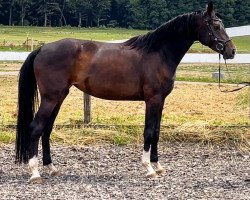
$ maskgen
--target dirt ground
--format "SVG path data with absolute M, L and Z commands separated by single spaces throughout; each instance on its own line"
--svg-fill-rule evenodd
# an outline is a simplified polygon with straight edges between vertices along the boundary
M 145 172 L 141 166 L 140 160 L 142 147 L 132 146 L 116 146 L 110 145 L 82 147 L 52 146 L 53 156 L 55 165 L 61 170 L 61 175 L 57 177 L 50 177 L 46 169 L 41 167 L 41 173 L 44 180 L 43 185 L 35 185 L 27 183 L 29 176 L 24 166 L 20 166 L 13 164 L 14 160 L 14 145 L 9 145 L 1 147 L 0 154 L 0 199 L 82 199 L 219 199 L 242 200 L 250 199 L 250 156 L 249 152 L 242 152 L 235 149 L 203 146 L 195 144 L 179 144 L 160 143 L 160 159 L 162 164 L 167 170 L 166 174 L 156 179 L 149 179 L 145 178 Z

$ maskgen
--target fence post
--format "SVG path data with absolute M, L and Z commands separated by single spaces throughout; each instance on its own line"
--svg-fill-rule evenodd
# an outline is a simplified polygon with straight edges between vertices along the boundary
M 28 40 L 29 42 L 28 33 L 27 36 L 26 40 L 27 44 L 27 51 L 29 51 L 29 47 Z
M 33 38 L 31 38 L 31 51 L 33 51 L 34 41 L 33 43 Z
M 84 124 L 87 124 L 91 122 L 91 96 L 85 93 L 84 94 Z

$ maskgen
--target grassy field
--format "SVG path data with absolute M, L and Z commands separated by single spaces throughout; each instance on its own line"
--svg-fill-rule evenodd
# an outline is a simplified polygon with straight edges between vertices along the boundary
M 178 68 L 176 76 L 176 79 L 180 81 L 184 81 L 203 82 L 218 82 L 218 80 L 211 77 L 213 72 L 218 72 L 218 64 L 202 64 L 198 63 L 200 64 L 181 64 Z M 228 64 L 228 70 L 224 64 L 222 64 L 222 67 L 221 72 L 224 73 L 224 79 L 220 81 L 227 83 L 234 83 L 245 82 L 249 81 L 250 77 L 250 64 Z
M 77 28 L 65 27 L 61 28 L 39 27 L 24 27 L 0 26 L 0 51 L 27 51 L 27 47 L 24 45 L 27 40 L 27 36 L 29 39 L 33 38 L 34 44 L 38 46 L 42 44 L 55 41 L 60 39 L 67 38 L 74 38 L 91 40 L 106 41 L 126 39 L 130 38 L 137 35 L 146 33 L 146 30 L 140 30 L 117 28 Z M 249 53 L 250 51 L 250 36 L 245 36 L 239 37 L 232 38 L 237 47 L 238 53 Z M 190 52 L 212 52 L 209 48 L 205 47 L 199 43 L 196 43 L 191 47 Z
M 210 84 L 200 84 L 178 83 L 172 93 L 166 100 L 163 113 L 161 133 L 161 141 L 180 141 L 197 142 L 213 144 L 224 144 L 240 146 L 243 149 L 250 149 L 249 116 L 249 88 L 245 88 L 239 92 L 231 93 L 220 93 L 216 85 Z M 90 126 L 82 127 L 83 107 L 83 96 L 82 92 L 73 87 L 70 92 L 63 105 L 56 122 L 57 127 L 53 130 L 52 139 L 53 141 L 72 145 L 101 144 L 105 142 L 122 145 L 127 144 L 141 144 L 143 135 L 144 111 L 145 106 L 143 102 L 113 101 L 102 100 L 97 98 L 92 98 L 92 122 Z M 16 124 L 17 81 L 17 76 L 0 76 L 0 143 L 6 143 L 13 142 L 15 138 L 15 130 L 12 125 Z

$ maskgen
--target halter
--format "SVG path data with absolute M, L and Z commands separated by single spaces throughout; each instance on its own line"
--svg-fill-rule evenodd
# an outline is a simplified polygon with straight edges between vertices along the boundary
M 209 18 L 211 19 L 207 19 L 205 20 L 207 27 L 208 25 L 208 28 L 210 31 L 209 35 L 213 37 L 213 40 L 217 42 L 216 46 L 215 46 L 216 48 L 220 53 L 224 51 L 225 49 L 226 44 L 233 39 L 230 38 L 226 40 L 223 40 L 217 37 L 215 32 L 214 31 L 211 27 L 210 23 L 208 22 L 213 21 L 217 21 L 221 22 L 223 21 L 218 18 Z

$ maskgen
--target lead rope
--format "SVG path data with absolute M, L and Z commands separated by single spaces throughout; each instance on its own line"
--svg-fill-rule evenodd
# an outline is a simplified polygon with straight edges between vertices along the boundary
M 219 54 L 219 85 L 218 85 L 221 92 L 229 93 L 230 92 L 234 92 L 242 89 L 248 86 L 250 86 L 250 82 L 243 82 L 237 83 L 237 85 L 244 84 L 243 86 L 232 90 L 222 90 L 221 87 L 221 54 Z M 225 65 L 227 69 L 227 72 L 229 75 L 230 80 L 232 80 L 230 75 L 226 61 L 225 59 Z

